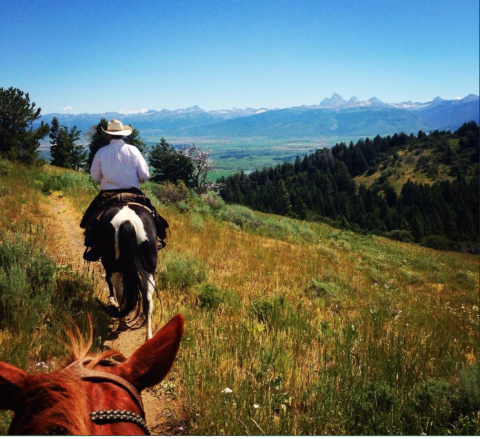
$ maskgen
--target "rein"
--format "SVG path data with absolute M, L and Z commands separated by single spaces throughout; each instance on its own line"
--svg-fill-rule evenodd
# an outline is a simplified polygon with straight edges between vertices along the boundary
M 84 366 L 94 359 L 88 356 L 69 365 L 64 371 L 68 370 L 78 376 L 83 380 L 90 381 L 108 381 L 120 386 L 129 392 L 141 410 L 142 416 L 130 411 L 122 410 L 101 410 L 88 413 L 91 421 L 100 424 L 115 422 L 131 422 L 141 427 L 147 435 L 152 435 L 145 421 L 145 414 L 142 400 L 139 392 L 130 382 L 116 375 L 107 372 L 88 369 Z M 53 428 L 46 432 L 46 434 L 64 434 L 64 428 Z

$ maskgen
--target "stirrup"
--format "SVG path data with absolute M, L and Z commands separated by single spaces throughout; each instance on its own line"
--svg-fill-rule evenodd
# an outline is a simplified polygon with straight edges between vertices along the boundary
M 166 246 L 166 242 L 164 240 L 157 238 L 157 250 L 161 250 L 162 249 Z

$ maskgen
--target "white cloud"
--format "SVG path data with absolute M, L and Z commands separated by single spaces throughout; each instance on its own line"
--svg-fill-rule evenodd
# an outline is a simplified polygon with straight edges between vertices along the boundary
M 140 108 L 142 109 L 134 110 L 130 110 L 122 109 L 118 110 L 119 113 L 127 115 L 134 114 L 142 114 L 147 112 L 149 110 L 145 108 Z
M 72 106 L 67 106 L 62 109 L 62 110 L 66 112 L 66 111 L 70 111 L 74 109 L 73 108 Z

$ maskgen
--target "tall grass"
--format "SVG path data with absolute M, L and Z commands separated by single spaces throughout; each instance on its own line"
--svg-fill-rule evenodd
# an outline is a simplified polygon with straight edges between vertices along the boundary
M 173 236 L 160 258 L 158 283 L 166 316 L 181 311 L 187 316 L 187 329 L 178 362 L 185 385 L 187 398 L 185 404 L 190 416 L 184 427 L 190 434 L 210 435 L 405 434 L 479 434 L 478 374 L 479 344 L 478 260 L 468 255 L 437 251 L 372 236 L 363 236 L 329 227 L 260 214 L 239 206 L 221 206 L 215 210 L 195 199 L 177 208 L 167 208 Z M 191 280 L 189 294 L 182 283 L 165 283 L 166 273 L 180 272 Z M 200 264 L 207 278 L 195 280 L 193 275 Z M 198 226 L 198 215 L 202 216 L 202 227 Z
M 155 307 L 154 324 L 158 327 L 173 314 L 181 311 L 186 317 L 186 329 L 170 386 L 183 386 L 184 392 L 172 392 L 172 397 L 181 398 L 187 414 L 182 424 L 183 434 L 208 435 L 411 434 L 479 434 L 479 289 L 478 259 L 470 255 L 439 251 L 368 235 L 359 235 L 327 226 L 260 214 L 241 207 L 224 205 L 211 194 L 207 197 L 190 197 L 171 204 L 160 204 L 151 183 L 146 189 L 159 210 L 170 222 L 171 232 L 167 246 L 160 254 L 156 281 L 161 303 Z M 80 185 L 85 185 L 85 191 L 61 189 L 67 197 L 77 197 L 81 212 L 95 193 L 82 175 Z M 33 184 L 37 191 L 45 188 L 42 176 Z
M 95 329 L 94 349 L 100 347 L 101 337 L 105 335 L 106 321 L 104 313 L 99 310 L 94 299 L 99 290 L 90 276 L 74 270 L 70 265 L 58 265 L 54 244 L 49 237 L 43 205 L 47 201 L 44 197 L 45 184 L 50 178 L 38 168 L 30 169 L 0 161 L 0 188 L 2 195 L 0 202 L 3 213 L 0 220 L 0 360 L 16 365 L 29 372 L 43 372 L 56 368 L 65 350 L 65 330 L 75 323 L 85 335 L 89 330 L 87 314 L 92 316 Z M 6 434 L 10 420 L 10 413 L 0 412 L 0 434 Z M 64 189 L 61 184 L 56 190 Z

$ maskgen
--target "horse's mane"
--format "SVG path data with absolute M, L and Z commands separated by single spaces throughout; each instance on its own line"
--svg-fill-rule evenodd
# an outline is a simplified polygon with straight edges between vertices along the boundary
M 90 435 L 89 402 L 88 395 L 80 377 L 79 377 L 67 369 L 48 373 L 33 375 L 29 381 L 28 387 L 20 399 L 27 403 L 32 400 L 33 405 L 31 412 L 35 412 L 35 416 L 23 420 L 25 424 L 16 428 L 9 434 L 28 434 L 32 432 L 43 434 L 63 428 L 62 434 L 75 435 Z M 93 339 L 93 329 L 90 321 L 90 335 L 86 342 L 77 327 L 71 328 L 66 332 L 71 343 L 67 346 L 71 356 L 70 362 L 80 360 L 88 356 L 93 358 L 86 367 L 90 368 L 113 357 L 120 357 L 121 361 L 126 358 L 117 351 L 111 350 L 93 356 L 90 352 Z

